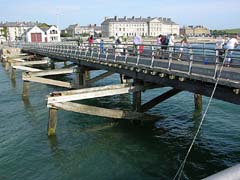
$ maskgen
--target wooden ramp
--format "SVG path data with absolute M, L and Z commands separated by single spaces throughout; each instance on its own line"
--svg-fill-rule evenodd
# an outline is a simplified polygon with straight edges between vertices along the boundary
M 125 110 L 115 109 L 111 109 L 87 105 L 71 102 L 69 101 L 76 101 L 80 100 L 93 98 L 110 96 L 130 93 L 138 91 L 144 88 L 139 86 L 134 86 L 126 84 L 120 84 L 116 85 L 111 85 L 100 87 L 87 88 L 75 90 L 67 91 L 60 91 L 51 93 L 47 98 L 47 105 L 50 109 L 49 110 L 48 136 L 55 135 L 57 120 L 57 110 L 60 109 L 80 113 L 110 118 L 115 119 L 138 120 L 157 120 L 161 117 L 138 112 L 134 112 Z

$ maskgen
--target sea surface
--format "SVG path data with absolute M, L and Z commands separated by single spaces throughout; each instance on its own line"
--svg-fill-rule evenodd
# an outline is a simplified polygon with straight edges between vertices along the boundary
M 75 113 L 59 110 L 56 137 L 47 137 L 48 109 L 46 105 L 46 96 L 51 92 L 65 89 L 36 83 L 30 83 L 29 100 L 22 100 L 23 82 L 21 78 L 21 71 L 17 71 L 16 80 L 11 80 L 11 71 L 6 71 L 0 63 L 0 180 L 146 180 L 173 179 L 191 143 L 202 116 L 204 112 L 194 110 L 193 94 L 188 92 L 182 92 L 149 110 L 148 113 L 160 116 L 156 122 L 144 122 L 140 123 L 124 120 L 117 121 L 112 119 Z M 234 165 L 240 162 L 240 106 L 217 100 L 213 100 L 202 127 L 184 168 L 182 179 L 192 179 L 197 180 Z M 83 103 L 102 107 L 131 110 L 132 96 L 130 94 L 80 101 Z M 157 96 L 169 88 L 149 90 L 143 93 L 143 103 Z M 119 75 L 114 75 L 94 85 L 98 86 L 119 83 Z M 209 98 L 203 97 L 203 110 L 205 108 Z M 90 76 L 95 76 L 101 72 L 96 72 Z M 72 78 L 65 76 L 66 81 Z

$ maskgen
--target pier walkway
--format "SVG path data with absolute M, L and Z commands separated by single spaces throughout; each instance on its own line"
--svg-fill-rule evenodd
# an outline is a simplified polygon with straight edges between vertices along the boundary
M 40 44 L 25 44 L 22 49 L 26 52 L 48 57 L 56 61 L 70 61 L 80 67 L 84 67 L 90 69 L 106 70 L 115 73 L 119 73 L 125 77 L 140 80 L 143 82 L 149 82 L 161 85 L 162 86 L 168 86 L 180 90 L 187 91 L 207 96 L 210 96 L 215 83 L 220 71 L 224 56 L 218 56 L 216 49 L 205 46 L 196 45 L 188 46 L 183 49 L 179 46 L 176 46 L 170 49 L 168 46 L 167 50 L 160 49 L 156 46 L 152 45 L 144 45 L 144 49 L 143 52 L 134 52 L 131 45 L 125 45 L 124 50 L 119 48 L 113 48 L 112 44 L 105 44 L 105 48 L 102 52 L 98 44 L 95 44 L 90 47 L 86 44 L 79 46 L 75 44 L 70 45 L 62 44 L 49 44 L 44 43 Z M 240 48 L 232 50 L 230 67 L 223 67 L 214 98 L 215 98 L 237 104 L 240 104 L 240 98 L 239 94 L 240 84 Z M 184 53 L 181 56 L 181 61 L 178 60 L 180 53 Z M 228 58 L 227 51 L 226 53 L 226 58 Z M 122 52 L 120 56 L 118 52 Z

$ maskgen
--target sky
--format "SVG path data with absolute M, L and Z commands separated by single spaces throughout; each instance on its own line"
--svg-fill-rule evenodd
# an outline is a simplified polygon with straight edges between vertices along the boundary
M 143 17 L 164 17 L 171 18 L 173 21 L 181 26 L 195 25 L 202 25 L 210 29 L 223 29 L 240 28 L 240 0 L 87 0 L 20 0 L 0 0 L 0 21 L 7 21 L 11 22 L 20 21 L 35 21 L 44 22 L 48 24 L 58 25 L 62 30 L 72 24 L 78 24 L 81 26 L 85 26 L 89 24 L 95 24 L 99 25 L 104 21 L 104 17 L 112 17 L 117 16 L 122 17 L 126 16 L 129 17 L 135 16 L 136 17 L 142 16 Z

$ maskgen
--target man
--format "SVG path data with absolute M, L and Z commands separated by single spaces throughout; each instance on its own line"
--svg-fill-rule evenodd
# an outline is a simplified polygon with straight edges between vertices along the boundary
M 226 50 L 228 50 L 226 65 L 227 66 L 229 67 L 230 66 L 232 53 L 233 51 L 230 50 L 233 49 L 237 47 L 238 45 L 237 35 L 235 35 L 230 39 L 228 40 L 226 46 L 224 46 Z
M 136 55 L 138 50 L 138 46 L 140 45 L 142 40 L 141 37 L 141 36 L 135 34 L 133 41 L 133 54 L 135 54 Z

